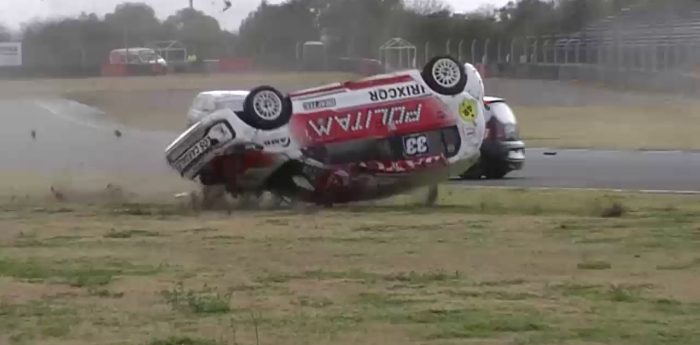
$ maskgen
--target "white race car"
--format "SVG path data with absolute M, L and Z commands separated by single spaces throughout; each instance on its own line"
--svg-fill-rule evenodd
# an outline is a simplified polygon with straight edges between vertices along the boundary
M 440 56 L 430 60 L 422 70 L 408 70 L 293 92 L 287 95 L 270 86 L 260 86 L 248 91 L 215 91 L 202 93 L 197 96 L 188 116 L 191 126 L 167 148 L 165 154 L 168 164 L 184 178 L 198 179 L 206 186 L 222 186 L 231 194 L 271 192 L 277 195 L 325 205 L 383 198 L 424 186 L 432 186 L 464 171 L 478 160 L 485 128 L 483 98 L 483 83 L 478 73 L 448 56 Z

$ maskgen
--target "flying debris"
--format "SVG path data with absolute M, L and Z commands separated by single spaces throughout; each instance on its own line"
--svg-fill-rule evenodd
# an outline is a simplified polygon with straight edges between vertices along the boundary
M 224 12 L 226 11 L 232 6 L 231 1 L 227 0 L 224 0 L 225 5 L 226 5 L 224 9 L 221 11 Z

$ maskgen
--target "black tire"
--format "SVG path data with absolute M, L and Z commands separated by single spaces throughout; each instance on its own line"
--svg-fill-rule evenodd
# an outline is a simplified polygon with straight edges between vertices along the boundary
M 483 166 L 479 160 L 478 162 L 473 165 L 459 176 L 461 179 L 470 180 L 479 180 L 483 176 L 484 172 Z
M 423 68 L 421 75 L 425 83 L 434 91 L 443 95 L 453 96 L 463 92 L 467 82 L 467 75 L 463 65 L 456 59 L 449 55 L 433 57 Z M 435 73 L 443 73 L 446 80 L 437 80 Z
M 257 129 L 266 130 L 272 130 L 286 125 L 289 121 L 292 115 L 292 107 L 291 100 L 276 89 L 270 86 L 259 86 L 250 91 L 249 95 L 245 98 L 243 110 L 240 118 L 249 125 Z M 263 105 L 267 107 L 273 107 L 273 109 L 266 108 L 260 109 Z M 266 102 L 262 105 L 260 102 Z
M 205 165 L 202 169 L 199 174 L 199 179 L 201 184 L 205 186 L 210 186 L 223 183 L 223 181 L 220 176 L 217 176 L 213 168 L 209 165 Z
M 501 179 L 505 177 L 510 171 L 508 169 L 501 167 L 492 167 L 488 169 L 486 169 L 485 174 L 486 178 L 491 179 Z
M 473 171 L 469 170 L 458 177 L 460 177 L 460 179 L 467 180 L 480 180 L 483 175 L 481 171 Z

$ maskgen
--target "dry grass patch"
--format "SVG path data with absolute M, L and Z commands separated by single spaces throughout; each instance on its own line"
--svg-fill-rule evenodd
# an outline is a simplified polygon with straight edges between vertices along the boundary
M 514 344 L 694 344 L 700 333 L 700 294 L 693 287 L 699 284 L 696 248 L 700 239 L 700 197 L 513 190 L 493 190 L 446 186 L 436 207 L 415 206 L 415 196 L 404 196 L 368 205 L 343 206 L 304 215 L 292 210 L 194 213 L 174 204 L 100 204 L 4 203 L 0 219 L 2 246 L 0 253 L 0 330 L 12 344 L 110 344 L 117 340 L 135 344 L 448 344 L 455 343 Z M 623 205 L 625 210 L 619 217 L 605 217 L 610 205 Z
M 513 108 L 520 124 L 523 138 L 529 146 L 536 147 L 620 149 L 681 149 L 696 150 L 700 149 L 700 140 L 693 130 L 700 125 L 700 106 L 684 106 L 660 105 L 656 107 L 642 106 L 622 106 L 617 107 L 611 106 L 563 107 L 534 107 L 518 106 Z
M 121 77 L 106 78 L 101 77 L 80 79 L 58 79 L 6 80 L 0 81 L 0 93 L 4 96 L 47 95 L 67 94 L 77 92 L 92 92 L 101 91 L 114 92 L 137 91 L 170 90 L 226 89 L 234 87 L 242 87 L 261 84 L 286 85 L 312 84 L 335 82 L 339 80 L 358 78 L 356 74 L 335 72 L 288 72 L 286 73 L 254 73 L 232 74 L 175 74 L 163 76 L 148 76 L 121 78 Z

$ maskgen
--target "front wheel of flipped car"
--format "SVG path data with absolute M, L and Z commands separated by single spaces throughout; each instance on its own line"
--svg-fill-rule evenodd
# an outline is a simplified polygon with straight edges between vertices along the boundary
M 425 83 L 435 92 L 444 95 L 453 96 L 463 92 L 467 82 L 467 75 L 462 64 L 456 59 L 450 56 L 445 55 L 432 58 L 423 68 L 421 75 Z
M 242 120 L 254 128 L 264 130 L 272 130 L 283 126 L 287 124 L 292 114 L 292 107 L 290 99 L 273 87 L 269 86 L 260 86 L 250 91 L 244 102 L 243 113 L 240 115 Z

